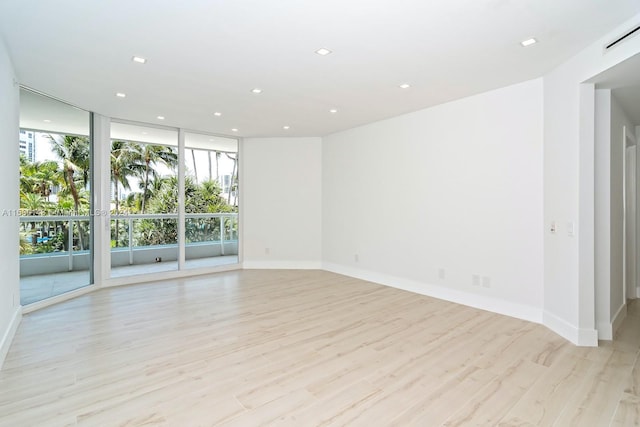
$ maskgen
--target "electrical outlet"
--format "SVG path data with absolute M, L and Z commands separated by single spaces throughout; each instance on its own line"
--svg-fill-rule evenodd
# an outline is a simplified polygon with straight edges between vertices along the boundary
M 473 276 L 472 274 L 472 285 L 475 286 L 480 286 L 480 280 L 481 280 L 479 275 L 474 274 Z
M 490 277 L 486 276 L 483 276 L 482 279 L 482 286 L 485 288 L 490 288 L 491 286 L 491 282 Z
M 355 262 L 359 262 L 359 256 L 358 254 L 354 254 L 354 260 Z
M 438 275 L 439 279 L 444 280 L 445 278 L 445 270 L 444 268 L 440 268 L 438 271 Z
M 270 248 L 266 247 L 265 250 L 265 255 L 270 255 Z

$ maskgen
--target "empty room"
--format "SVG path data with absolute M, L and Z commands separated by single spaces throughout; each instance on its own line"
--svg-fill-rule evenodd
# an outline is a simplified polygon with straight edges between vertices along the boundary
M 409 0 L 153 1 L 6 0 L 0 3 L 0 238 L 0 426 L 629 426 L 640 425 L 640 34 L 640 2 L 633 0 L 478 0 L 430 1 Z

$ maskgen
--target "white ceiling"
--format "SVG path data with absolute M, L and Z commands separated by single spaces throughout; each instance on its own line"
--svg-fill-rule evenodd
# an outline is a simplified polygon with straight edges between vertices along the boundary
M 89 136 L 90 131 L 90 116 L 88 112 L 56 100 L 28 90 L 22 89 L 20 93 L 20 128 L 43 132 L 60 133 Z M 111 139 L 126 140 L 141 143 L 149 143 L 178 146 L 178 130 L 161 126 L 146 126 L 135 123 L 123 123 L 112 120 L 110 130 Z M 224 152 L 236 152 L 238 148 L 238 139 L 193 132 L 185 132 L 185 148 L 214 150 Z
M 287 0 L 133 0 L 88 1 L 84 0 L 0 0 L 0 33 L 7 43 L 20 83 L 87 109 L 113 117 L 237 136 L 320 136 L 540 76 L 640 11 L 640 0 Z M 520 47 L 519 41 L 535 36 L 540 43 L 527 48 Z M 132 55 L 147 57 L 149 61 L 143 65 L 131 62 Z M 321 46 L 334 52 L 324 57 L 313 52 Z M 259 96 L 250 92 L 256 86 L 264 90 Z M 397 88 L 404 81 L 413 85 L 408 89 Z M 116 92 L 127 93 L 124 99 L 115 97 Z M 155 118 L 160 114 L 167 118 L 161 122 Z

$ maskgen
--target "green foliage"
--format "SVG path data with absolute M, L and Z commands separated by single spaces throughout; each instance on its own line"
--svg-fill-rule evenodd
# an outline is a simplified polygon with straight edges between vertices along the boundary
M 24 156 L 20 156 L 20 206 L 23 210 L 22 215 L 38 216 L 49 215 L 88 215 L 90 195 L 88 190 L 90 153 L 88 138 L 77 136 L 50 134 L 51 149 L 58 159 L 44 162 L 29 162 Z M 175 147 L 116 140 L 111 142 L 110 163 L 110 179 L 113 190 L 112 214 L 134 214 L 138 213 L 157 214 L 176 213 L 178 209 L 178 182 L 175 171 L 179 162 Z M 210 180 L 198 184 L 192 176 L 186 176 L 185 181 L 185 212 L 190 213 L 229 213 L 238 211 L 231 203 L 231 197 L 224 198 L 218 180 Z M 177 219 L 135 219 L 133 223 L 134 246 L 171 244 L 177 243 Z M 20 236 L 20 254 L 45 253 L 68 249 L 66 222 L 53 239 L 37 242 L 38 228 L 43 224 L 36 221 L 23 224 Z M 237 221 L 222 221 L 218 218 L 197 218 L 188 220 L 186 226 L 186 242 L 194 242 L 220 239 L 221 225 L 227 237 L 237 232 Z M 115 216 L 111 228 L 111 247 L 128 246 L 128 221 Z M 89 240 L 88 221 L 75 222 L 77 231 L 73 244 L 76 249 L 86 249 Z M 162 176 L 157 170 L 161 165 L 173 171 L 172 176 Z M 140 191 L 132 191 L 131 183 L 138 181 Z M 234 164 L 233 189 L 237 186 L 236 168 Z M 123 191 L 130 191 L 124 200 L 120 196 Z M 215 159 L 217 164 L 221 154 L 216 152 Z
M 50 134 L 48 136 L 51 142 L 52 150 L 62 162 L 62 176 L 68 192 L 72 197 L 74 201 L 74 210 L 76 215 L 80 215 L 80 207 L 83 203 L 81 202 L 80 189 L 86 188 L 89 178 L 90 150 L 89 142 L 87 137 L 66 135 Z M 85 205 L 88 204 L 85 196 Z

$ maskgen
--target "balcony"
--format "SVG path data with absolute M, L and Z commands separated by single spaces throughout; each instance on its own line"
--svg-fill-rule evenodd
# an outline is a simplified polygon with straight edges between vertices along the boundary
M 89 285 L 90 244 L 89 227 L 90 216 L 22 216 L 20 220 L 21 247 L 34 253 L 20 255 L 21 291 L 21 304 L 25 305 Z M 178 270 L 177 214 L 133 214 L 111 216 L 112 243 L 111 256 L 111 278 Z M 201 214 L 185 214 L 185 269 L 213 267 L 237 262 L 238 246 L 238 226 L 236 213 L 205 213 Z

